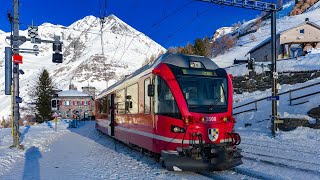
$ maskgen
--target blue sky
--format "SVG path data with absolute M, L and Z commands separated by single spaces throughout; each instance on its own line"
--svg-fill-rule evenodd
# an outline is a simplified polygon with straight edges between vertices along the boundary
M 197 37 L 212 36 L 216 29 L 225 26 L 230 26 L 238 21 L 249 20 L 262 13 L 257 11 L 231 7 L 223 7 L 218 5 L 191 0 L 125 0 L 107 0 L 107 15 L 114 14 L 128 24 L 140 31 L 141 31 L 166 48 L 172 46 L 184 45 L 188 42 L 193 42 Z M 20 17 L 21 24 L 20 29 L 26 29 L 28 24 L 33 20 L 36 25 L 40 25 L 45 22 L 49 22 L 53 24 L 59 24 L 67 26 L 80 19 L 88 15 L 92 15 L 99 16 L 101 6 L 105 0 L 56 0 L 52 1 L 36 0 L 20 0 Z M 7 19 L 7 12 L 12 10 L 12 0 L 2 0 L 0 8 L 0 29 L 7 32 L 9 31 L 9 23 Z

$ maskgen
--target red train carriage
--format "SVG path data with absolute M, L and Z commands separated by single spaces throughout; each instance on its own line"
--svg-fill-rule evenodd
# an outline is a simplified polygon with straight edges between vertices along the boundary
M 235 120 L 232 115 L 232 99 L 233 91 L 231 79 L 224 69 L 220 68 L 208 58 L 197 56 L 190 56 L 178 54 L 164 54 L 154 62 L 144 66 L 129 76 L 105 90 L 97 97 L 96 128 L 101 131 L 125 143 L 137 146 L 153 153 L 161 155 L 161 159 L 165 167 L 170 170 L 188 170 L 193 171 L 224 170 L 242 164 L 240 152 L 236 147 L 240 142 L 240 136 L 233 131 Z

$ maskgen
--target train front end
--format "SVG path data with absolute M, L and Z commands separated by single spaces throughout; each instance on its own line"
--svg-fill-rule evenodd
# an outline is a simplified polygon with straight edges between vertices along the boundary
M 170 54 L 152 71 L 155 75 L 154 81 L 155 91 L 154 104 L 157 116 L 158 128 L 157 133 L 175 139 L 172 143 L 163 144 L 164 147 L 161 151 L 161 160 L 163 164 L 168 170 L 183 171 L 202 171 L 223 170 L 231 168 L 242 164 L 240 150 L 236 147 L 241 143 L 241 138 L 234 130 L 235 120 L 232 114 L 232 99 L 233 91 L 231 78 L 224 69 L 220 68 L 213 62 L 210 59 L 198 56 L 174 55 Z M 163 87 L 164 84 L 170 89 L 166 91 Z M 170 116 L 175 119 L 165 117 Z

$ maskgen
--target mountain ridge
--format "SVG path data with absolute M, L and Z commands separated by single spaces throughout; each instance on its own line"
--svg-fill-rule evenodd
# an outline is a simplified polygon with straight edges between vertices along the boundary
M 31 99 L 27 93 L 33 88 L 39 72 L 44 68 L 48 70 L 57 88 L 66 90 L 71 83 L 80 88 L 89 84 L 97 88 L 97 92 L 101 91 L 106 88 L 107 84 L 112 84 L 126 75 L 141 67 L 144 61 L 152 55 L 156 55 L 166 50 L 162 46 L 155 42 L 147 36 L 132 27 L 114 15 L 110 15 L 104 19 L 103 34 L 103 41 L 104 53 L 102 55 L 100 25 L 100 19 L 91 15 L 83 18 L 75 22 L 68 26 L 56 25 L 49 23 L 44 23 L 38 27 L 39 35 L 40 39 L 51 39 L 56 35 L 60 36 L 63 43 L 63 50 L 64 60 L 62 64 L 56 64 L 52 63 L 52 44 L 38 44 L 40 52 L 38 56 L 23 53 L 24 61 L 19 67 L 26 73 L 20 76 L 20 95 L 25 101 L 20 105 L 23 107 L 28 107 L 28 103 Z M 0 73 L 3 78 L 0 81 L 2 85 L 0 92 L 0 116 L 6 116 L 7 118 L 10 113 L 10 96 L 4 96 L 4 69 Z M 4 59 L 4 47 L 10 44 L 4 39 L 10 33 L 0 33 L 0 58 Z M 34 44 L 27 42 L 20 46 L 22 48 L 32 48 Z M 27 36 L 27 30 L 20 30 L 20 36 Z M 0 61 L 0 67 L 4 67 L 4 62 Z M 28 115 L 28 112 L 23 113 Z

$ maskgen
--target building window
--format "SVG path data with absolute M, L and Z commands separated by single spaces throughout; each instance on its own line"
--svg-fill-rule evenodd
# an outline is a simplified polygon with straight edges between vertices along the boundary
M 128 113 L 131 114 L 137 114 L 138 112 L 138 85 L 137 83 L 128 87 L 127 88 L 126 104 L 127 108 L 126 108 Z
M 70 106 L 70 101 L 63 101 L 63 105 L 66 106 Z
M 148 86 L 150 83 L 150 78 L 146 78 L 148 79 L 145 79 L 144 84 L 144 113 L 149 114 L 150 114 L 151 102 L 151 97 L 148 96 Z
M 88 101 L 84 101 L 84 106 L 88 106 Z
M 116 96 L 117 100 L 117 113 L 120 114 L 125 114 L 125 109 L 126 111 L 125 106 L 125 89 L 123 89 L 118 91 L 117 92 Z
M 181 118 L 181 114 L 176 102 L 171 91 L 166 83 L 161 77 L 157 76 L 156 75 L 154 83 L 155 85 L 154 105 L 154 113 L 160 115 L 171 117 L 179 119 Z
M 304 29 L 300 29 L 300 34 L 304 34 Z

